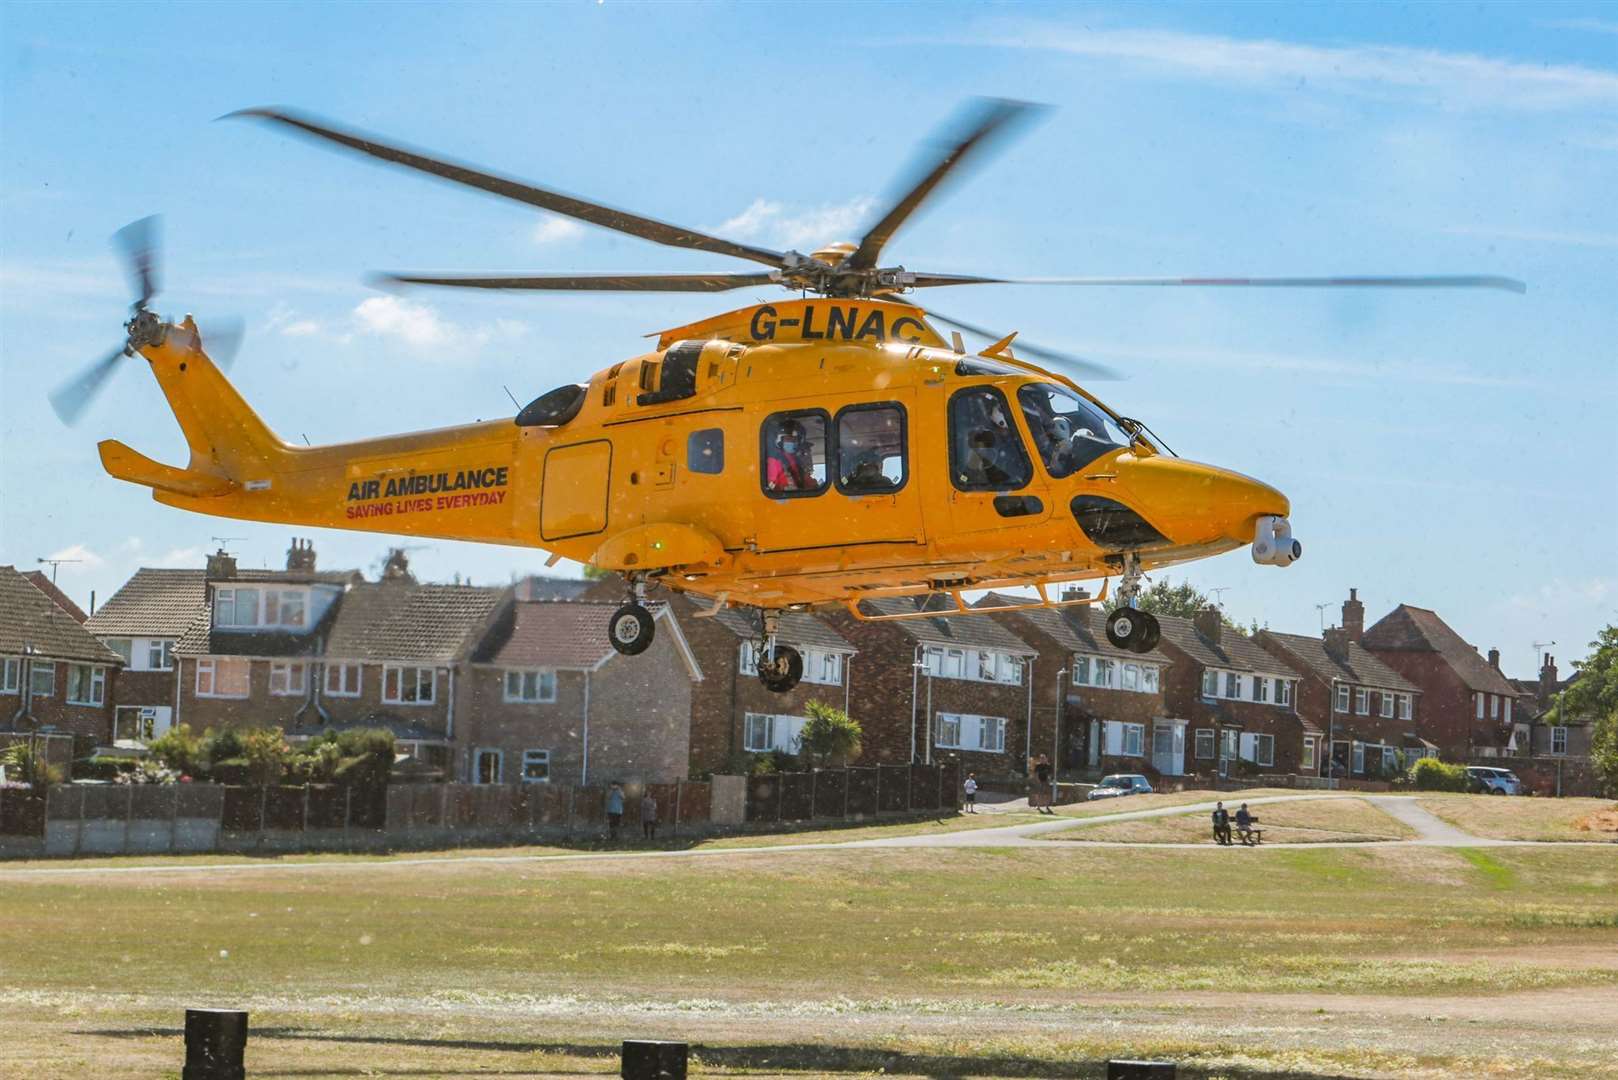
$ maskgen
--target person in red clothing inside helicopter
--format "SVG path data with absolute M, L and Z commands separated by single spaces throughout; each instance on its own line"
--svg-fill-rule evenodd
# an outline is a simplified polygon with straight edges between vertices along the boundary
M 811 448 L 802 426 L 797 420 L 787 419 L 781 423 L 767 451 L 765 485 L 767 490 L 773 492 L 804 492 L 816 490 L 821 485 L 813 474 Z

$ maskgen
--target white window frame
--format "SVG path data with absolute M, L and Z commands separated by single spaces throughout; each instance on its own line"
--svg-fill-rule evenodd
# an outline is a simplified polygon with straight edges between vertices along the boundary
M 1292 680 L 1279 677 L 1275 679 L 1276 696 L 1275 705 L 1282 707 L 1290 707 L 1292 703 Z
M 1255 759 L 1257 764 L 1264 767 L 1273 767 L 1275 762 L 1275 739 L 1272 734 L 1258 733 L 1255 737 Z
M 1125 691 L 1140 692 L 1140 664 L 1126 662 L 1121 665 L 1121 689 Z
M 1145 757 L 1145 724 L 1129 723 L 1119 723 L 1120 735 L 1119 744 L 1121 748 L 1121 755 L 1129 757 Z
M 383 701 L 387 704 L 424 707 L 436 704 L 436 668 L 429 666 L 405 665 L 383 665 Z M 405 680 L 408 673 L 414 681 L 416 697 L 410 699 L 405 696 Z M 426 697 L 421 696 L 422 679 L 424 672 L 426 676 Z M 389 690 L 389 675 L 394 675 L 393 690 Z
M 1238 701 L 1241 697 L 1242 677 L 1239 673 L 1231 672 L 1226 672 L 1224 682 L 1224 698 Z
M 472 758 L 472 767 L 471 784 L 476 785 L 484 785 L 493 786 L 503 783 L 504 777 L 504 753 L 502 749 L 491 747 L 479 747 L 474 750 Z M 481 779 L 481 770 L 482 760 L 485 755 L 493 755 L 495 760 L 495 775 L 493 779 L 486 781 Z
M 32 657 L 29 664 L 29 678 L 28 682 L 30 697 L 48 699 L 54 698 L 55 694 L 56 670 L 56 661 Z M 48 675 L 48 683 L 42 690 L 37 684 L 38 677 L 41 673 Z
M 364 673 L 364 664 L 355 662 L 330 661 L 325 664 L 323 691 L 324 696 L 332 698 L 352 698 L 361 696 L 363 691 Z M 348 675 L 351 671 L 354 676 L 352 690 L 348 686 Z M 337 676 L 337 689 L 333 688 L 333 675 Z
M 941 713 L 936 714 L 934 724 L 934 746 L 939 748 L 990 753 L 1004 753 L 1007 722 L 1005 718 L 970 714 Z
M 1379 714 L 1381 718 L 1390 719 L 1395 717 L 1394 695 L 1387 691 L 1379 691 Z
M 1349 714 L 1351 688 L 1345 683 L 1337 683 L 1333 711 L 1339 714 L 1345 715 Z
M 1351 747 L 1351 774 L 1363 775 L 1365 771 L 1365 744 L 1358 741 L 1353 741 Z
M 1490 719 L 1498 719 L 1500 711 L 1500 695 L 1489 694 Z
M 197 658 L 194 686 L 195 695 L 200 698 L 206 698 L 240 700 L 249 698 L 251 690 L 251 661 L 243 658 L 223 656 L 205 656 Z M 245 686 L 241 693 L 221 693 L 217 691 L 219 682 L 220 668 L 222 664 L 231 666 L 242 665 L 246 672 Z
M 1484 695 L 1480 692 L 1474 694 L 1475 702 L 1475 717 L 1478 721 L 1484 719 L 1485 709 Z
M 510 704 L 525 704 L 554 703 L 557 699 L 557 678 L 554 669 L 502 669 L 502 693 L 504 702 Z M 512 692 L 515 679 L 516 693 Z
M 527 749 L 523 751 L 521 782 L 525 784 L 536 783 L 549 783 L 551 778 L 551 752 L 547 749 Z M 544 764 L 546 774 L 542 777 L 531 777 L 528 771 L 531 765 Z
M 108 638 L 102 639 L 102 643 L 109 649 L 118 655 L 125 663 L 126 669 L 134 669 L 133 657 L 135 644 L 139 639 L 125 638 Z
M 1306 737 L 1303 741 L 1300 768 L 1306 770 L 1312 770 L 1316 768 L 1316 740 L 1312 737 Z
M 1550 751 L 1553 756 L 1565 756 L 1567 752 L 1568 737 L 1567 736 L 1568 730 L 1567 726 L 1552 726 L 1550 730 Z
M 1239 749 L 1241 730 L 1233 727 L 1220 728 L 1219 754 L 1222 759 L 1239 759 Z
M 1218 692 L 1220 683 L 1220 672 L 1214 669 L 1205 669 L 1202 676 L 1201 696 L 1205 699 L 1214 699 L 1219 696 Z
M 1075 654 L 1071 665 L 1073 685 L 1080 686 L 1089 685 L 1091 666 L 1091 657 Z
M 741 674 L 752 676 L 757 676 L 756 650 L 753 642 L 745 640 L 739 644 L 738 669 Z
M 1118 669 L 1118 662 L 1107 658 L 1097 658 L 1092 668 L 1092 686 L 1099 688 L 1116 689 L 1116 673 Z
M 282 697 L 297 697 L 306 696 L 308 689 L 308 665 L 306 661 L 280 660 L 271 662 L 269 678 L 269 692 L 271 696 Z M 294 685 L 294 674 L 297 680 Z
M 1215 728 L 1199 728 L 1194 731 L 1194 757 L 1198 760 L 1215 760 L 1217 755 L 1217 733 Z M 1206 741 L 1206 752 L 1204 752 L 1204 745 Z
M 1504 699 L 1503 720 L 1503 724 L 1510 725 L 1512 718 L 1512 700 L 1509 696 Z
M 20 689 L 21 657 L 0 657 L 0 694 L 11 695 L 19 695 Z
M 1153 664 L 1141 664 L 1141 692 L 1148 694 L 1157 694 L 1161 692 L 1160 666 Z
M 1406 721 L 1412 719 L 1412 695 L 1406 694 L 1395 695 L 1397 704 L 1397 719 Z
M 1257 703 L 1267 703 L 1269 698 L 1269 678 L 1259 675 L 1252 678 L 1253 689 L 1252 694 L 1252 700 Z
M 175 639 L 153 638 L 145 639 L 146 651 L 146 666 L 144 670 L 160 672 L 172 671 L 174 666 L 173 661 L 173 648 L 175 644 Z
M 213 598 L 213 625 L 222 629 L 259 627 L 263 612 L 263 599 L 260 588 L 232 587 L 215 588 Z M 249 595 L 252 599 L 252 620 L 241 619 L 241 601 Z
M 773 737 L 774 715 L 753 713 L 749 712 L 744 715 L 743 746 L 744 751 L 757 753 L 768 752 L 774 749 Z M 756 737 L 761 728 L 763 736 L 762 740 Z
M 103 665 L 81 664 L 68 664 L 66 686 L 67 692 L 66 703 L 72 705 L 98 707 L 105 703 L 106 678 L 106 669 Z M 76 691 L 82 694 L 87 685 L 91 696 L 87 698 L 74 696 Z
M 1356 687 L 1354 691 L 1354 706 L 1355 716 L 1370 716 L 1369 691 L 1366 687 Z

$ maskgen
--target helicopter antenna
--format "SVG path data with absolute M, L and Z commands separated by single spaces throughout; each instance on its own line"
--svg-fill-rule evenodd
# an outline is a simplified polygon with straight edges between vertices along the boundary
M 52 566 L 52 574 L 51 578 L 53 587 L 56 584 L 57 572 L 60 565 L 66 563 L 79 563 L 84 560 L 75 558 L 70 559 L 66 558 L 44 558 L 42 557 L 37 560 L 39 564 Z
M 522 407 L 520 403 L 505 384 L 502 384 L 502 388 L 515 407 L 520 411 Z

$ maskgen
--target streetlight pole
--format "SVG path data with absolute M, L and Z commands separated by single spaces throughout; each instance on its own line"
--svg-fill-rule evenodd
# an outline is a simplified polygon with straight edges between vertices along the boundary
M 1065 703 L 1063 699 L 1063 683 L 1069 669 L 1064 667 L 1056 673 L 1056 697 L 1053 730 L 1053 743 L 1052 804 L 1054 805 L 1058 791 L 1062 759 L 1061 754 L 1061 729 Z

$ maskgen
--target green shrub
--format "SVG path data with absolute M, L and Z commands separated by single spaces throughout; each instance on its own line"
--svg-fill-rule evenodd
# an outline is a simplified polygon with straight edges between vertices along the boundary
M 205 773 L 205 759 L 203 751 L 203 740 L 194 735 L 189 725 L 181 724 L 173 727 L 152 742 L 148 749 L 159 762 L 180 774 L 197 778 Z
M 76 760 L 72 763 L 71 778 L 77 780 L 117 781 L 122 775 L 135 771 L 140 763 L 138 759 L 126 757 L 95 756 Z
M 49 764 L 40 745 L 30 738 L 13 744 L 0 750 L 0 766 L 4 766 L 7 782 L 20 783 L 34 788 L 61 782 L 64 773 L 60 767 Z
M 1464 766 L 1457 764 L 1450 764 L 1433 757 L 1425 757 L 1416 761 L 1410 772 L 1414 785 L 1418 790 L 1464 792 L 1468 790 L 1468 777 Z
M 863 732 L 861 725 L 844 711 L 819 701 L 809 701 L 806 709 L 808 717 L 801 731 L 800 742 L 802 754 L 819 766 L 842 766 L 861 753 Z

